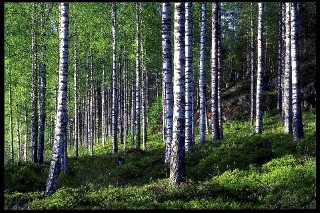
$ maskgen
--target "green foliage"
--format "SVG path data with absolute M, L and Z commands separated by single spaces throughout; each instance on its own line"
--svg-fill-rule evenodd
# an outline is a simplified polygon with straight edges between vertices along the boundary
M 158 127 L 161 122 L 162 124 L 162 121 L 160 120 L 162 116 L 162 99 L 159 95 L 159 97 L 155 98 L 152 103 L 151 103 L 149 108 L 148 111 L 149 125 L 151 129 Z
M 7 190 L 10 190 L 7 192 L 15 192 L 13 191 L 22 192 L 30 192 L 36 190 L 44 190 L 48 169 L 48 162 L 45 163 L 41 165 L 40 164 L 36 164 L 29 162 L 25 163 L 19 163 L 11 165 L 12 164 L 6 164 L 5 168 L 4 169 L 4 185 Z
M 315 131 L 314 114 L 303 114 L 306 129 L 305 137 L 297 142 L 293 142 L 292 137 L 279 132 L 278 124 L 280 120 L 280 116 L 270 116 L 266 118 L 265 133 L 260 135 L 246 133 L 249 121 L 233 121 L 225 124 L 225 140 L 213 143 L 207 140 L 203 146 L 195 145 L 194 150 L 186 154 L 186 182 L 176 189 L 169 187 L 169 167 L 163 163 L 163 145 L 161 133 L 149 136 L 149 150 L 143 152 L 135 150 L 129 143 L 125 152 L 121 151 L 117 154 L 112 155 L 109 149 L 100 145 L 95 145 L 95 157 L 84 153 L 79 159 L 69 158 L 68 172 L 60 174 L 58 189 L 51 197 L 43 197 L 44 186 L 47 177 L 48 161 L 43 165 L 28 163 L 22 163 L 18 165 L 5 165 L 5 209 L 36 209 L 40 210 L 93 209 L 277 209 L 300 208 L 315 208 Z M 117 157 L 124 157 L 124 165 L 120 168 L 117 164 Z M 236 127 L 239 134 L 233 134 Z M 120 150 L 124 147 L 120 144 Z

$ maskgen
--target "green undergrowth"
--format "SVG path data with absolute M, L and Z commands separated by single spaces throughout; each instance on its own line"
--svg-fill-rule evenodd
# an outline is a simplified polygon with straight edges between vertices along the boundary
M 279 114 L 265 113 L 264 118 L 263 134 L 254 134 L 254 130 L 248 119 L 236 120 L 224 124 L 224 140 L 211 142 L 211 134 L 206 136 L 206 144 L 199 145 L 197 139 L 192 151 L 187 153 L 185 158 L 186 168 L 186 182 L 176 189 L 169 187 L 169 169 L 163 158 L 164 146 L 161 133 L 148 135 L 147 151 L 136 150 L 129 136 L 124 150 L 124 144 L 119 144 L 119 153 L 111 154 L 111 140 L 107 141 L 106 147 L 100 144 L 94 145 L 94 157 L 82 148 L 80 156 L 77 160 L 69 152 L 68 171 L 60 174 L 57 190 L 54 194 L 48 197 L 44 197 L 44 190 L 49 167 L 49 162 L 39 165 L 30 162 L 4 166 L 4 209 L 58 210 L 67 209 L 85 210 L 98 209 L 294 209 L 315 208 L 315 184 L 316 139 L 315 114 L 306 111 L 303 115 L 304 137 L 294 143 L 292 136 L 283 133 L 282 125 Z M 125 160 L 123 166 L 119 167 L 117 163 L 117 157 L 121 157 Z

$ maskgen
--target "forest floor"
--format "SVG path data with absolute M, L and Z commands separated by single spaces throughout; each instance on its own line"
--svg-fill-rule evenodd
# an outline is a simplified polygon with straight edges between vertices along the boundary
M 4 209 L 141 209 L 300 209 L 316 207 L 316 181 L 315 177 L 316 147 L 316 134 L 315 113 L 306 110 L 303 114 L 303 121 L 305 137 L 294 143 L 291 135 L 284 134 L 279 113 L 265 112 L 263 117 L 264 129 L 262 135 L 254 134 L 254 129 L 251 125 L 249 119 L 233 120 L 224 124 L 224 139 L 216 142 L 211 142 L 211 134 L 207 135 L 206 144 L 201 146 L 196 142 L 193 151 L 186 154 L 185 162 L 186 166 L 186 182 L 178 189 L 169 188 L 169 167 L 163 163 L 163 153 L 164 149 L 161 132 L 148 137 L 147 151 L 136 151 L 130 140 L 127 144 L 128 149 L 123 150 L 123 145 L 119 144 L 119 153 L 112 155 L 110 151 L 110 138 L 106 148 L 99 144 L 94 146 L 94 156 L 90 156 L 88 152 L 82 147 L 79 159 L 75 159 L 70 155 L 67 173 L 61 172 L 57 190 L 51 197 L 44 197 L 45 184 L 48 173 L 49 162 L 39 165 L 30 162 L 4 166 Z M 124 159 L 124 165 L 119 167 L 117 163 L 118 156 Z

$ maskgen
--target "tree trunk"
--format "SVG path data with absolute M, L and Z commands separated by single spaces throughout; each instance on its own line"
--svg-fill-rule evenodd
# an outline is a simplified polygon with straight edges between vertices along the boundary
M 212 59 L 211 64 L 212 62 L 211 79 L 211 89 L 212 87 L 211 95 L 212 111 L 212 136 L 214 141 L 220 139 L 219 117 L 218 106 L 218 28 L 218 4 L 219 3 L 216 2 L 212 3 L 212 55 Z
M 38 76 L 37 61 L 37 57 L 36 36 L 36 5 L 37 4 L 33 3 L 32 20 L 32 71 L 32 121 L 32 125 L 31 123 L 32 129 L 32 135 L 31 133 L 32 139 L 32 161 L 36 163 L 37 163 L 37 158 L 38 138 Z
M 17 116 L 16 124 L 17 126 L 17 133 L 16 131 L 17 135 L 18 149 L 18 162 L 21 162 L 21 143 L 20 130 L 20 126 L 19 115 L 18 108 L 18 104 L 16 104 Z
M 205 92 L 206 88 L 205 75 L 205 57 L 206 37 L 206 16 L 207 10 L 206 12 L 207 3 L 203 1 L 201 8 L 201 23 L 200 44 L 200 55 L 199 76 L 199 90 L 200 106 L 199 127 L 199 143 L 202 144 L 206 143 L 205 142 L 206 126 L 206 116 L 205 118 L 206 112 L 206 99 Z
M 193 96 L 193 75 L 192 60 L 193 56 L 192 47 L 192 4 L 192 2 L 185 3 L 185 61 L 185 98 L 186 96 L 185 105 L 185 151 L 188 152 L 192 150 L 193 136 L 193 131 L 192 127 L 193 119 L 192 105 L 193 101 L 192 94 Z
M 282 21 L 282 47 L 281 64 L 282 68 L 281 85 L 282 102 L 282 106 L 281 117 L 284 125 L 284 115 L 285 117 L 284 110 L 284 98 L 285 100 L 284 93 L 284 76 L 285 68 L 286 48 L 286 23 L 286 9 L 285 2 L 282 2 L 281 5 L 282 17 L 281 15 Z
M 140 92 L 141 88 L 140 89 L 141 80 L 140 75 L 141 77 L 141 69 L 140 62 L 141 64 L 140 57 L 140 40 L 141 42 L 140 35 L 140 4 L 139 1 L 136 5 L 136 30 L 137 36 L 136 40 L 137 44 L 136 61 L 136 118 L 135 122 L 136 134 L 136 149 L 140 149 L 140 139 L 141 129 L 140 122 L 141 102 L 141 96 Z
M 135 74 L 136 73 L 132 72 L 132 77 L 131 75 L 132 81 L 132 87 L 131 104 L 132 102 L 131 107 L 131 136 L 132 144 L 134 144 L 135 134 L 135 128 L 136 112 L 136 91 L 135 78 Z
M 253 126 L 254 122 L 254 111 L 255 107 L 254 96 L 254 85 L 255 87 L 254 80 L 254 76 L 255 72 L 254 67 L 254 34 L 253 15 L 253 4 L 251 1 L 251 29 L 250 48 L 250 77 L 251 81 L 250 100 L 250 112 L 251 126 Z
M 173 108 L 173 101 L 172 68 L 171 43 L 171 18 L 170 3 L 162 3 L 162 57 L 163 65 L 162 63 L 163 77 L 163 83 L 162 88 L 164 97 L 162 97 L 163 101 L 163 133 L 164 137 L 163 137 L 165 145 L 165 163 L 169 163 L 170 159 L 170 150 L 172 138 Z
M 27 112 L 28 114 L 27 109 L 27 103 L 25 103 L 24 116 L 24 137 L 25 135 L 24 140 L 25 144 L 24 145 L 24 159 L 25 163 L 27 161 L 28 149 L 28 129 L 27 114 L 28 116 Z
M 126 48 L 125 46 L 124 53 L 124 88 L 124 92 L 123 90 L 124 98 L 124 139 L 123 143 L 124 143 L 123 149 L 127 148 L 126 147 L 128 131 L 128 96 L 129 92 L 128 87 L 128 78 L 127 61 L 127 57 Z
M 77 70 L 78 66 L 78 62 L 77 41 L 78 43 L 77 36 L 78 36 L 77 33 L 76 22 L 74 28 L 75 33 L 74 48 L 74 137 L 75 141 L 74 146 L 74 154 L 75 158 L 78 158 L 79 154 L 78 150 L 79 136 L 79 125 L 78 110 L 79 106 L 78 87 L 78 75 Z
M 222 117 L 223 111 L 221 107 L 221 85 L 222 65 L 221 46 L 221 3 L 217 3 L 217 46 L 217 57 L 218 69 L 217 80 L 218 78 L 217 85 L 218 83 L 217 90 L 217 98 L 218 116 L 219 130 L 219 134 L 220 138 L 218 139 L 223 139 L 223 121 Z
M 13 165 L 14 161 L 14 150 L 13 133 L 13 122 L 12 105 L 12 89 L 11 74 L 11 70 L 9 70 L 9 107 L 10 119 L 9 123 L 10 131 L 10 161 Z
M 291 71 L 291 39 L 290 14 L 290 3 L 286 3 L 286 38 L 285 43 L 286 49 L 285 62 L 284 83 L 284 98 L 283 102 L 284 114 L 284 129 L 285 133 L 292 133 L 292 89 L 291 84 L 292 86 L 292 81 L 291 76 L 292 78 Z
M 118 96 L 117 89 L 117 83 L 116 78 L 117 80 L 116 63 L 116 3 L 112 3 L 112 26 L 113 46 L 113 65 L 112 80 L 113 84 L 112 97 L 112 152 L 113 154 L 118 152 L 117 133 L 117 123 L 118 117 L 117 94 Z
M 90 97 L 90 136 L 90 156 L 92 156 L 94 155 L 93 144 L 94 146 L 95 136 L 95 109 L 94 86 L 94 81 L 93 77 L 94 75 L 93 64 L 93 60 L 92 51 L 89 52 L 91 53 L 90 60 Z
M 292 108 L 293 116 L 292 120 L 293 124 L 293 133 L 294 139 L 295 141 L 303 137 L 304 134 L 303 129 L 301 109 L 301 105 L 300 80 L 300 73 L 299 60 L 298 56 L 299 52 L 298 31 L 299 33 L 298 26 L 298 13 L 297 2 L 293 2 L 292 4 L 291 2 L 291 52 L 292 74 Z
M 147 134 L 147 80 L 146 69 L 147 71 L 145 60 L 145 51 L 142 46 L 142 49 L 142 88 L 142 95 L 141 93 L 142 101 L 142 140 L 143 148 L 144 152 L 146 150 Z
M 174 6 L 174 68 L 173 89 L 174 93 L 173 120 L 173 135 L 171 147 L 170 162 L 170 185 L 173 187 L 177 187 L 183 182 L 185 182 L 185 151 L 184 147 L 185 139 L 185 90 L 184 86 L 185 82 L 185 43 L 184 39 L 185 33 L 185 7 L 184 3 L 175 3 Z
M 38 163 L 42 164 L 44 160 L 43 161 L 44 145 L 44 133 L 45 129 L 46 111 L 45 112 L 46 100 L 46 55 L 45 57 L 46 51 L 46 47 L 45 28 L 46 24 L 45 21 L 45 17 L 42 13 L 41 20 L 42 39 L 41 42 L 42 48 L 41 55 L 40 76 L 40 105 L 40 113 L 39 118 L 40 116 L 39 123 L 39 138 L 38 159 Z M 45 10 L 45 7 L 44 2 L 41 6 L 41 10 L 43 14 Z
M 106 96 L 105 79 L 105 62 L 103 62 L 102 73 L 102 83 L 101 87 L 102 105 L 102 138 L 102 146 L 105 147 L 107 134 L 106 127 L 106 118 L 107 114 L 106 105 Z
M 284 3 L 280 2 L 279 18 L 278 37 L 278 69 L 277 94 L 277 110 L 278 108 L 281 113 L 282 111 L 282 78 L 283 72 L 282 59 L 283 51 L 282 53 L 283 48 L 282 31 L 283 27 L 282 10 L 282 6 L 280 6 Z
M 258 53 L 258 58 L 257 79 L 256 100 L 256 123 L 255 132 L 261 135 L 263 126 L 262 119 L 262 110 L 264 87 L 263 83 L 264 63 L 264 49 L 263 45 L 264 21 L 264 3 L 258 3 L 259 10 L 258 21 L 258 47 L 257 45 Z
M 66 118 L 67 110 L 67 105 L 66 101 L 67 91 L 68 53 L 68 25 L 69 19 L 68 15 L 69 9 L 69 3 L 60 3 L 59 8 L 61 20 L 60 23 L 59 39 L 60 43 L 59 48 L 59 77 L 58 100 L 58 106 L 56 118 L 55 133 L 55 138 L 53 147 L 52 151 L 52 155 L 48 177 L 46 184 L 46 188 L 45 193 L 46 196 L 53 194 L 55 192 L 58 182 L 58 177 L 60 173 L 60 169 L 61 164 L 60 160 L 62 153 L 62 148 L 66 143 L 66 132 L 67 116 Z

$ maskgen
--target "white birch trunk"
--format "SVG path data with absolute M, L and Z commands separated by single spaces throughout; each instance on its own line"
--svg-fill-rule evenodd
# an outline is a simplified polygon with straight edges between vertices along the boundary
M 113 84 L 112 97 L 112 152 L 113 154 L 118 152 L 117 133 L 118 110 L 117 101 L 117 93 L 118 95 L 117 88 L 117 84 L 116 77 L 117 79 L 116 64 L 116 3 L 112 3 L 112 26 L 113 46 L 113 65 L 112 80 Z
M 171 43 L 171 16 L 170 3 L 162 3 L 162 57 L 163 65 L 162 63 L 163 85 L 163 89 L 162 87 L 164 97 L 163 98 L 163 137 L 165 145 L 165 163 L 169 164 L 170 158 L 170 150 L 172 138 L 173 111 L 173 96 L 172 73 L 172 66 Z
M 67 96 L 67 89 L 68 55 L 68 25 L 69 19 L 68 15 L 69 9 L 69 3 L 60 3 L 59 8 L 60 16 L 61 18 L 59 36 L 59 76 L 58 99 L 56 120 L 55 131 L 55 138 L 53 147 L 52 151 L 52 155 L 48 177 L 46 185 L 45 195 L 47 196 L 52 194 L 55 192 L 58 181 L 58 177 L 60 173 L 60 169 L 61 163 L 60 161 L 62 153 L 62 148 L 66 143 L 66 126 L 67 102 L 66 104 Z
M 136 42 L 137 47 L 136 58 L 136 89 L 136 118 L 135 122 L 136 134 L 136 139 L 135 143 L 136 145 L 136 149 L 140 149 L 140 141 L 141 127 L 140 123 L 141 103 L 141 94 L 140 92 L 141 88 L 140 89 L 141 82 L 141 77 L 140 54 L 140 7 L 140 2 L 136 3 L 136 31 L 137 35 Z
M 292 120 L 293 124 L 293 132 L 294 140 L 296 141 L 301 138 L 304 136 L 302 120 L 301 105 L 300 80 L 300 73 L 299 60 L 298 53 L 299 55 L 298 36 L 298 13 L 297 2 L 293 2 L 292 4 L 291 2 L 291 52 L 292 74 L 292 108 L 293 116 Z
M 36 163 L 37 161 L 38 136 L 38 79 L 37 58 L 36 37 L 36 7 L 36 3 L 33 3 L 32 20 L 32 71 L 32 122 L 31 124 L 32 128 L 31 138 L 32 142 L 32 151 L 31 155 L 32 157 L 32 161 Z
M 77 70 L 78 66 L 77 43 L 77 34 L 76 23 L 74 28 L 75 32 L 74 51 L 74 137 L 75 141 L 74 148 L 74 155 L 77 159 L 79 155 L 78 151 L 79 135 L 79 125 L 78 110 L 79 106 L 78 87 L 78 75 Z
M 185 4 L 185 99 L 186 97 L 185 104 L 185 151 L 188 152 L 192 150 L 193 136 L 193 132 L 192 128 L 193 118 L 192 106 L 193 100 L 192 96 L 193 94 L 193 75 L 192 60 L 193 56 L 192 47 L 192 4 L 193 3 L 189 2 Z
M 184 150 L 185 139 L 185 90 L 184 86 L 185 82 L 185 49 L 184 51 L 185 43 L 184 39 L 185 35 L 185 8 L 184 3 L 175 3 L 174 6 L 174 66 L 173 89 L 174 102 L 173 113 L 173 136 L 171 145 L 170 162 L 170 185 L 173 187 L 178 187 L 181 183 L 185 181 L 185 148 Z
M 258 44 L 257 48 L 258 52 L 258 57 L 257 78 L 256 99 L 256 115 L 255 132 L 261 135 L 263 126 L 262 119 L 263 111 L 262 113 L 263 106 L 262 108 L 263 100 L 263 95 L 264 91 L 263 84 L 264 62 L 264 49 L 263 45 L 264 23 L 264 3 L 258 3 L 259 12 L 258 15 L 258 38 L 257 36 Z
M 250 114 L 251 126 L 253 126 L 254 122 L 254 111 L 255 107 L 254 96 L 254 72 L 255 74 L 254 65 L 254 34 L 253 15 L 253 4 L 251 1 L 251 24 L 250 28 L 251 32 L 250 45 L 250 79 L 251 84 L 250 91 Z
M 207 3 L 203 1 L 201 8 L 201 22 L 200 43 L 200 54 L 199 75 L 199 92 L 200 106 L 199 113 L 200 111 L 199 120 L 199 141 L 200 145 L 205 143 L 206 123 L 206 101 L 205 92 L 206 88 L 205 75 L 205 57 L 206 37 L 206 23 Z
M 28 116 L 27 109 L 27 105 L 25 102 L 24 117 L 24 159 L 25 163 L 27 161 L 28 149 L 28 126 L 27 117 L 28 119 L 27 114 Z
M 291 28 L 290 24 L 291 20 L 290 15 L 290 3 L 285 3 L 286 5 L 286 36 L 285 45 L 286 49 L 285 60 L 284 84 L 284 98 L 283 102 L 284 114 L 284 132 L 287 133 L 292 133 L 292 84 L 291 57 Z

